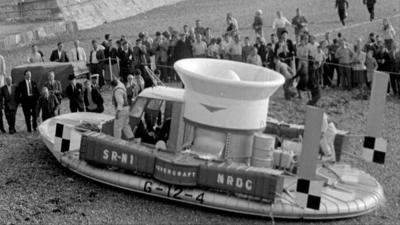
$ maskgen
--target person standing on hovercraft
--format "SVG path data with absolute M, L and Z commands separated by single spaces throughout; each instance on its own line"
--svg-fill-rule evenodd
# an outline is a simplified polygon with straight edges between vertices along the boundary
M 124 132 L 125 138 L 128 140 L 132 140 L 134 137 L 132 130 L 129 124 L 129 108 L 126 89 L 123 83 L 117 80 L 112 80 L 111 85 L 113 89 L 112 100 L 114 106 L 116 110 L 116 115 L 114 125 L 114 137 L 119 138 L 123 137 L 122 136 L 122 132 Z

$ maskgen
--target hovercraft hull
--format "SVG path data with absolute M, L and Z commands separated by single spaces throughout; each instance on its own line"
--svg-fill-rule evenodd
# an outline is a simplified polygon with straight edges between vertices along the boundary
M 199 206 L 237 213 L 256 216 L 293 219 L 306 219 L 317 220 L 336 219 L 353 217 L 369 213 L 381 205 L 384 201 L 384 196 L 382 186 L 370 175 L 358 170 L 359 174 L 359 179 L 355 182 L 336 182 L 335 187 L 326 186 L 323 190 L 321 198 L 321 205 L 319 210 L 314 210 L 301 207 L 296 204 L 293 199 L 293 193 L 285 192 L 276 197 L 273 203 L 264 201 L 239 194 L 229 194 L 217 192 L 206 188 L 177 186 L 161 182 L 151 177 L 147 177 L 134 174 L 125 173 L 104 168 L 96 167 L 84 161 L 79 159 L 79 151 L 71 151 L 63 153 L 54 150 L 54 134 L 57 121 L 61 121 L 74 125 L 80 121 L 90 121 L 94 123 L 112 119 L 113 116 L 101 114 L 83 113 L 73 113 L 59 116 L 55 118 L 43 122 L 39 128 L 42 139 L 55 158 L 65 167 L 78 174 L 93 180 L 115 187 L 135 192 Z M 296 177 L 286 177 L 284 184 L 284 190 L 292 189 L 296 181 Z M 320 167 L 316 173 L 334 180 L 334 175 L 324 168 Z M 330 169 L 340 171 L 340 168 L 334 167 Z

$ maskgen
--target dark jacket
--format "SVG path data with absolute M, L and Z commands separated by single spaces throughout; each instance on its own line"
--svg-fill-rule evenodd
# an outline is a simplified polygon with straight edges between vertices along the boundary
M 53 50 L 50 57 L 50 61 L 55 62 L 69 62 L 69 59 L 67 54 L 66 51 L 62 50 L 61 53 L 61 57 L 59 57 L 58 50 L 56 49 L 57 50 Z
M 117 54 L 119 59 L 120 59 L 119 63 L 121 68 L 130 68 L 134 59 L 134 54 L 132 50 L 132 49 L 129 48 L 127 52 L 123 51 L 125 50 L 119 49 L 119 50 Z
M 97 106 L 97 110 L 96 108 L 95 112 L 102 113 L 104 110 L 104 101 L 102 96 L 99 91 L 95 88 L 92 88 L 91 93 L 92 100 Z M 88 95 L 88 91 L 89 90 L 85 89 L 84 94 L 84 104 L 85 104 L 87 111 L 88 109 L 89 104 Z
M 28 91 L 25 79 L 19 83 L 16 92 L 17 92 L 17 96 L 18 102 L 22 104 L 22 106 L 27 105 L 36 104 L 37 101 L 40 95 L 39 92 L 40 94 L 37 84 L 32 80 L 31 79 L 32 92 L 32 96 L 30 97 L 28 97 Z
M 254 43 L 254 47 L 258 48 L 257 49 L 258 54 L 260 57 L 263 64 L 265 65 L 265 64 L 267 60 L 267 49 L 265 44 L 260 43 L 256 43 L 255 45 Z
M 63 94 L 63 91 L 62 86 L 60 81 L 56 80 L 53 81 L 55 82 L 51 84 L 50 81 L 46 81 L 44 85 L 44 86 L 48 88 L 49 92 L 53 94 L 57 97 L 57 99 L 61 104 L 61 101 L 63 97 L 62 92 Z
M 368 6 L 373 6 L 376 2 L 376 0 L 363 0 L 363 3 L 367 5 Z
M 42 111 L 42 121 L 48 120 L 47 119 L 55 116 L 56 114 L 56 110 L 57 110 L 60 103 L 59 102 L 54 94 L 49 93 L 49 96 L 46 98 L 45 96 L 41 95 L 39 98 L 36 110 L 38 116 Z
M 0 109 L 4 109 L 5 112 L 16 111 L 18 106 L 18 102 L 16 90 L 18 88 L 14 85 L 11 86 L 11 94 L 9 93 L 7 85 L 4 85 L 0 90 Z
M 349 4 L 347 0 L 336 0 L 336 7 L 339 9 L 347 9 L 349 6 Z
M 98 60 L 99 64 L 103 64 L 105 63 L 104 58 L 105 60 L 105 56 L 104 51 L 99 49 L 99 50 L 96 51 L 96 59 Z M 92 64 L 92 58 L 94 50 L 91 50 L 89 56 L 89 63 Z
M 185 58 L 189 58 L 193 57 L 192 48 L 191 43 L 190 42 L 186 40 L 187 41 L 178 40 L 174 49 L 174 55 L 176 60 L 185 59 Z
M 84 108 L 83 92 L 83 88 L 82 84 L 78 83 L 77 82 L 73 91 L 72 86 L 70 83 L 66 89 L 66 93 L 68 97 L 70 100 L 70 107 L 78 107 L 82 109 Z
M 374 57 L 376 59 L 378 66 L 378 70 L 381 71 L 389 71 L 390 69 L 389 61 L 390 61 L 389 55 L 387 50 L 385 49 L 380 49 L 375 52 Z

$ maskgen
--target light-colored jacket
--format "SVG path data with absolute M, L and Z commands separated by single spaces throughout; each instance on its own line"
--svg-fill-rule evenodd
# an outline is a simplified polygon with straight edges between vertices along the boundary
M 118 84 L 113 90 L 113 96 L 112 101 L 113 99 L 113 104 L 117 111 L 121 111 L 124 107 L 128 106 L 127 95 L 126 89 L 123 83 L 119 81 L 118 80 Z
M 81 47 L 75 48 L 75 47 L 70 50 L 70 57 L 71 61 L 78 61 L 78 57 L 77 57 L 79 54 L 79 61 L 87 61 L 87 57 L 84 49 Z

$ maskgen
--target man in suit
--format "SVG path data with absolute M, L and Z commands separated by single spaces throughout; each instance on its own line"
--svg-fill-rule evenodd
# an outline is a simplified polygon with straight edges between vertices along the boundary
M 55 79 L 55 75 L 53 71 L 50 71 L 48 75 L 48 81 L 45 82 L 44 87 L 48 87 L 47 88 L 50 93 L 51 94 L 55 95 L 59 103 L 61 104 L 61 103 L 63 96 L 62 94 L 63 92 L 62 86 L 60 81 L 56 80 Z M 58 107 L 58 115 L 60 115 L 60 110 Z
M 69 62 L 69 59 L 67 55 L 66 51 L 63 50 L 63 44 L 64 43 L 60 42 L 56 45 L 58 46 L 56 50 L 53 50 L 50 57 L 50 61 L 55 62 Z
M 48 119 L 56 116 L 56 113 L 60 103 L 59 102 L 54 94 L 50 93 L 47 88 L 48 87 L 43 87 L 42 90 L 41 95 L 39 98 L 37 106 L 37 113 L 38 117 L 41 111 L 42 115 L 42 122 Z
M 90 53 L 89 60 L 89 65 L 90 73 L 93 74 L 99 74 L 99 84 L 101 88 L 104 85 L 103 68 L 105 61 L 105 59 L 104 50 L 101 48 L 96 40 L 92 40 L 92 47 L 93 47 Z
M 66 89 L 66 93 L 70 101 L 70 108 L 71 112 L 78 112 L 76 111 L 83 112 L 84 110 L 84 103 L 83 92 L 83 88 L 82 84 L 76 82 L 75 76 L 76 75 L 73 74 L 69 75 L 70 84 L 69 85 Z
M 5 85 L 0 88 L 0 100 L 1 108 L 5 107 L 4 108 L 5 115 L 8 123 L 9 129 L 9 133 L 12 134 L 16 133 L 15 126 L 17 108 L 18 104 L 16 90 L 16 86 L 12 84 L 12 80 L 11 76 L 7 76 L 5 79 Z
M 36 106 L 39 96 L 39 90 L 37 85 L 36 82 L 32 81 L 31 78 L 31 71 L 27 70 L 26 72 L 25 70 L 25 79 L 19 83 L 17 90 L 17 94 L 18 102 L 20 102 L 22 106 L 23 111 L 28 132 L 32 132 L 32 127 L 34 131 L 36 131 L 37 125 Z
M 86 54 L 84 49 L 78 45 L 80 44 L 79 40 L 75 40 L 74 43 L 74 48 L 73 48 L 70 50 L 71 54 L 71 61 L 82 61 L 86 62 L 87 60 Z
M 136 45 L 133 52 L 126 41 L 125 40 L 122 44 L 122 48 L 118 51 L 118 58 L 120 59 L 119 63 L 120 69 L 120 78 L 122 78 L 122 81 L 125 82 L 127 81 L 127 77 L 131 72 L 133 59 L 138 65 L 142 62 L 138 59 L 142 56 L 143 57 L 145 56 L 139 55 L 140 50 Z M 137 54 L 135 56 L 134 54 L 134 50 Z M 134 59 L 138 58 L 137 59 L 137 60 Z

